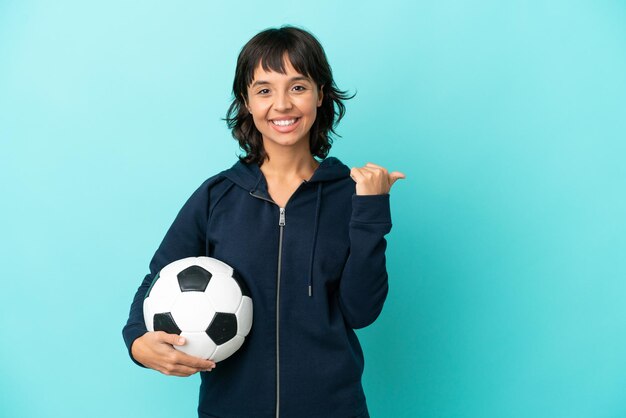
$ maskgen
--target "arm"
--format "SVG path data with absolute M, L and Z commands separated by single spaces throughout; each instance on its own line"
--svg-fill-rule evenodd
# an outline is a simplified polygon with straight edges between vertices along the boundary
M 210 182 L 216 178 L 212 177 L 203 183 L 191 196 L 180 210 L 150 262 L 150 273 L 146 275 L 136 292 L 131 306 L 128 320 L 122 331 L 125 342 L 132 360 L 142 367 L 147 366 L 135 359 L 134 342 L 148 333 L 143 316 L 143 302 L 146 293 L 156 275 L 163 267 L 171 262 L 185 257 L 206 255 L 206 227 L 209 209 L 209 192 Z M 151 338 L 155 344 L 166 342 L 171 344 L 178 340 L 163 337 L 156 342 L 154 335 L 143 340 Z M 139 350 L 144 353 L 149 350 Z M 154 368 L 151 364 L 149 367 Z
M 353 328 L 362 328 L 374 322 L 381 311 L 388 292 L 388 279 L 385 256 L 386 242 L 384 236 L 392 229 L 389 200 L 389 192 L 395 181 L 406 177 L 403 173 L 395 171 L 390 174 L 385 168 L 368 162 L 365 166 L 351 169 L 351 176 L 356 184 L 356 194 L 352 196 L 352 214 L 349 227 L 350 251 L 339 286 L 339 303 L 347 324 Z
M 350 252 L 341 279 L 339 289 L 339 303 L 346 322 L 352 328 L 361 328 L 371 324 L 377 318 L 381 311 L 388 292 L 388 279 L 385 254 L 386 241 L 384 237 L 391 229 L 389 194 L 369 195 L 356 195 L 352 195 L 352 215 L 349 227 L 350 245 Z

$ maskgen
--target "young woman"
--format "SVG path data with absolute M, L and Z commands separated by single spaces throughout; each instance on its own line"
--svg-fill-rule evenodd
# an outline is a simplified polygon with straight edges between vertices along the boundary
M 371 163 L 350 169 L 336 158 L 327 156 L 331 146 L 330 134 L 345 112 L 345 93 L 337 89 L 323 49 L 313 35 L 299 28 L 285 26 L 260 32 L 244 46 L 238 58 L 233 89 L 233 99 L 226 120 L 245 154 L 230 168 L 206 180 L 183 206 L 153 257 L 148 274 L 137 291 L 123 335 L 133 361 L 168 375 L 188 376 L 201 371 L 199 417 L 309 417 L 369 417 L 361 382 L 364 358 L 354 330 L 371 324 L 381 311 L 388 289 L 385 259 L 386 235 L 391 229 L 389 190 L 395 181 L 406 176 Z M 211 361 L 192 357 L 173 349 L 173 345 L 185 345 L 184 338 L 161 332 L 146 332 L 141 303 L 155 275 L 167 263 L 190 256 L 210 256 L 223 261 L 236 269 L 249 287 L 254 304 L 254 326 L 240 350 L 217 366 Z

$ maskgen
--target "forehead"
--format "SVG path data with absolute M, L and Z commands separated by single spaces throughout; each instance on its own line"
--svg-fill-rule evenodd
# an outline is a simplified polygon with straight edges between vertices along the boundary
M 284 72 L 283 74 L 280 68 L 274 69 L 265 64 L 265 69 L 260 60 L 256 66 L 253 73 L 253 80 L 257 80 L 263 77 L 274 77 L 298 75 L 303 76 L 305 75 L 299 73 L 294 67 L 288 57 L 284 57 L 282 65 Z
M 261 84 L 270 84 L 284 82 L 291 82 L 295 80 L 300 81 L 314 83 L 314 80 L 309 76 L 297 70 L 293 64 L 287 52 L 285 52 L 279 60 L 277 55 L 270 54 L 265 57 L 261 57 L 254 68 L 254 71 L 251 71 L 247 82 L 247 88 L 251 88 Z

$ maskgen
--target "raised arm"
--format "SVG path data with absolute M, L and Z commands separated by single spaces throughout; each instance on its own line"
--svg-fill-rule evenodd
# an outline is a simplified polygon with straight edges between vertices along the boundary
M 405 178 L 405 174 L 398 172 L 389 173 L 382 167 L 369 163 L 365 167 L 351 169 L 351 176 L 356 183 L 356 194 L 352 196 L 352 214 L 349 227 L 350 251 L 340 283 L 339 302 L 346 321 L 353 328 L 361 328 L 373 323 L 381 311 L 388 292 L 388 279 L 385 254 L 386 246 L 385 235 L 390 232 L 392 226 L 390 212 L 389 192 L 394 182 L 401 178 Z

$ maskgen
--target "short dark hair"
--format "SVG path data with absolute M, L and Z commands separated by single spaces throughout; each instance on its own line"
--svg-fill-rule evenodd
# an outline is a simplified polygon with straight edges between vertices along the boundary
M 256 128 L 251 115 L 246 108 L 248 86 L 252 83 L 255 69 L 260 64 L 264 70 L 286 73 L 284 59 L 285 53 L 295 70 L 304 75 L 313 79 L 318 88 L 322 86 L 323 97 L 322 104 L 318 109 L 316 119 L 310 130 L 310 150 L 312 155 L 323 159 L 327 157 L 333 142 L 332 134 L 340 137 L 334 129 L 345 114 L 345 106 L 342 101 L 352 98 L 356 95 L 348 96 L 346 91 L 339 90 L 334 82 L 331 69 L 322 46 L 312 34 L 302 29 L 289 25 L 284 25 L 279 28 L 271 28 L 261 31 L 246 43 L 238 56 L 232 94 L 233 100 L 224 119 L 245 155 L 238 158 L 244 162 L 262 164 L 267 156 L 263 146 L 262 135 Z

